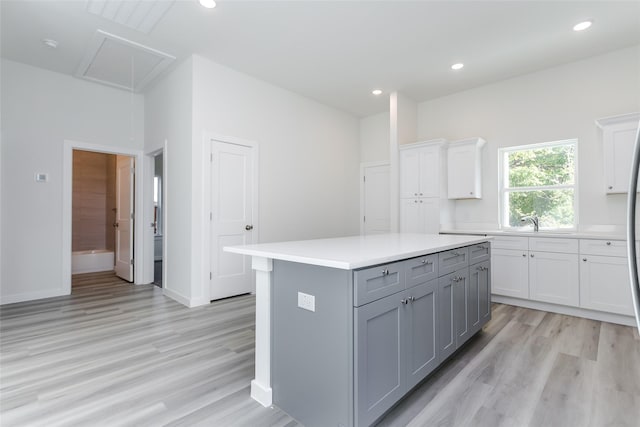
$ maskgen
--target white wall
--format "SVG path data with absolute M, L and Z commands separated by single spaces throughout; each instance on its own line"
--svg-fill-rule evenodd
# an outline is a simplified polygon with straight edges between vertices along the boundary
M 163 279 L 166 294 L 187 305 L 193 306 L 206 303 L 208 281 L 203 274 L 209 262 L 202 250 L 208 239 L 203 212 L 208 210 L 203 204 L 203 156 L 204 135 L 227 136 L 257 142 L 260 153 L 259 170 L 260 216 L 255 223 L 260 242 L 339 236 L 358 233 L 359 188 L 358 177 L 359 166 L 358 121 L 355 117 L 224 67 L 198 56 L 193 56 L 152 89 L 145 98 L 145 116 L 146 152 L 152 152 L 168 141 L 164 157 L 167 166 L 165 235 L 167 274 Z
M 192 224 L 191 220 L 192 198 L 191 188 L 192 148 L 192 112 L 193 72 L 192 59 L 188 58 L 153 87 L 145 96 L 145 153 L 153 152 L 166 146 L 166 150 L 163 154 L 163 160 L 165 164 L 164 189 L 165 226 L 164 241 L 166 256 L 163 261 L 166 273 L 163 277 L 163 291 L 168 295 L 186 305 L 192 305 L 191 298 L 194 286 L 191 274 L 191 236 Z
M 640 110 L 640 45 L 614 52 L 470 90 L 419 104 L 418 127 L 419 139 L 445 138 L 450 141 L 468 137 L 479 136 L 487 140 L 483 155 L 483 200 L 456 201 L 455 220 L 460 227 L 497 226 L 498 208 L 498 148 L 503 147 L 574 138 L 579 139 L 579 215 L 580 229 L 607 226 L 623 226 L 625 218 L 626 195 L 605 195 L 605 189 L 601 136 L 594 123 L 595 119 Z
M 388 111 L 383 113 L 377 114 L 360 119 L 360 128 L 359 132 L 360 148 L 360 160 L 362 163 L 375 162 L 380 162 L 389 161 L 389 147 L 390 125 L 390 116 Z
M 201 150 L 203 131 L 258 142 L 260 149 L 260 214 L 258 230 L 260 242 L 340 236 L 359 233 L 359 120 L 353 116 L 219 65 L 201 57 L 194 56 L 194 150 Z M 194 181 L 202 180 L 194 164 Z
M 80 80 L 69 76 L 2 59 L 1 63 L 2 141 L 1 167 L 2 203 L 2 246 L 0 302 L 4 303 L 61 295 L 63 273 L 61 247 L 62 237 L 62 172 L 64 140 L 141 149 L 143 145 L 143 124 L 144 108 L 142 96 Z M 37 172 L 50 174 L 48 183 L 36 183 L 33 176 Z

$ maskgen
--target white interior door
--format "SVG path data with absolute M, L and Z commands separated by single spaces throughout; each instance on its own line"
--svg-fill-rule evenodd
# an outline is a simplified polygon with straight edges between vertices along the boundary
M 211 199 L 211 265 L 210 300 L 219 299 L 254 291 L 250 257 L 224 252 L 223 247 L 227 246 L 249 244 L 254 241 L 253 217 L 254 207 L 254 155 L 252 147 L 212 140 Z
M 134 159 L 131 157 L 118 155 L 116 162 L 116 216 L 115 231 L 116 235 L 115 240 L 115 269 L 116 275 L 130 282 L 133 282 L 133 238 L 134 226 L 133 222 L 134 206 L 134 192 L 133 188 L 134 180 Z
M 363 166 L 363 217 L 364 225 L 363 230 L 364 234 L 386 233 L 390 232 L 390 206 L 389 202 L 390 192 L 390 188 L 389 165 Z

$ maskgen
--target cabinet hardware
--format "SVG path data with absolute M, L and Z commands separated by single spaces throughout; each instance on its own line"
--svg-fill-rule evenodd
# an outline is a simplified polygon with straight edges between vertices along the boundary
M 253 225 L 246 225 L 245 228 L 245 230 L 249 231 L 253 229 Z
M 401 303 L 406 305 L 408 302 L 409 301 L 405 299 L 401 299 Z
M 609 242 L 608 240 L 606 243 L 607 246 L 610 246 L 611 244 L 610 240 Z
M 460 255 L 460 253 L 458 252 L 454 252 L 451 254 L 455 257 L 461 256 Z
M 613 186 L 608 186 L 608 188 L 609 190 L 613 189 Z
M 419 193 L 421 197 L 423 194 L 423 193 Z
M 525 255 L 523 252 L 522 257 L 526 257 L 526 253 Z
M 407 299 L 411 302 L 414 302 L 415 301 L 415 297 L 411 296 Z
M 414 193 L 414 196 L 418 196 L 418 193 Z
M 487 248 L 483 245 L 478 245 L 478 247 L 477 245 L 478 249 L 485 249 Z
M 530 254 L 530 257 L 533 258 L 534 256 L 534 254 Z
M 586 262 L 587 260 L 587 258 L 583 258 L 583 261 Z
M 385 275 L 389 275 L 389 270 L 387 269 L 383 269 L 382 272 L 383 277 Z
M 428 259 L 424 259 L 420 262 L 423 264 L 427 264 L 425 265 L 432 264 L 434 263 L 431 261 L 426 260 Z

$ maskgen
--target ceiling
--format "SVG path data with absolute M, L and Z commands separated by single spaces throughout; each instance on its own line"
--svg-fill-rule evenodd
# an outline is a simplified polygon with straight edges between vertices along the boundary
M 219 0 L 216 9 L 205 9 L 195 0 L 176 0 L 149 31 L 140 31 L 87 11 L 87 0 L 48 1 L 2 0 L 0 4 L 1 55 L 6 58 L 74 76 L 89 49 L 97 29 L 176 57 L 174 65 L 194 53 L 257 78 L 359 116 L 388 111 L 388 93 L 398 90 L 418 102 L 633 45 L 640 44 L 640 1 L 452 1 L 268 1 Z M 593 19 L 593 27 L 583 32 L 573 32 L 571 26 L 585 19 Z M 45 38 L 58 40 L 58 49 L 47 48 L 41 41 Z M 452 72 L 450 65 L 457 62 L 466 64 L 462 70 Z M 384 94 L 378 97 L 371 94 L 373 88 L 381 88 Z

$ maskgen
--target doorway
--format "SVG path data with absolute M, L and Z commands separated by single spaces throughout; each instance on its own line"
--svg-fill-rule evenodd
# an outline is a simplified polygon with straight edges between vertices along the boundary
M 163 181 L 164 164 L 163 153 L 161 152 L 153 157 L 154 172 L 153 181 L 153 214 L 154 252 L 153 284 L 162 288 L 163 258 L 164 236 L 163 238 L 164 216 L 164 179 Z
M 254 292 L 253 274 L 250 257 L 224 252 L 223 247 L 228 246 L 257 243 L 258 193 L 258 149 L 256 144 L 251 142 L 210 139 L 210 171 L 208 184 L 210 196 L 210 254 L 209 299 L 213 300 Z
M 133 177 L 135 161 L 132 157 L 114 154 L 74 149 L 72 155 L 72 242 L 71 246 L 72 274 L 81 274 L 114 271 L 117 276 L 129 282 L 133 281 L 133 204 L 134 200 Z
M 124 230 L 120 236 L 120 247 L 124 251 L 119 253 L 118 244 L 118 236 L 114 230 L 114 249 L 110 267 L 115 271 L 117 253 L 121 261 L 128 259 L 126 280 L 138 284 L 152 282 L 152 277 L 142 268 L 136 268 L 135 262 L 140 260 L 141 266 L 146 259 L 150 262 L 152 258 L 145 253 L 143 240 L 144 232 L 142 228 L 134 225 L 142 224 L 143 192 L 143 162 L 144 157 L 141 150 L 65 140 L 63 148 L 62 191 L 63 210 L 62 215 L 61 251 L 62 265 L 62 293 L 71 294 L 73 230 L 73 178 L 74 172 L 73 163 L 74 151 L 81 151 L 116 155 L 116 164 L 119 155 L 127 162 L 135 167 L 135 173 L 129 168 L 128 181 L 129 194 L 123 198 L 129 201 L 128 207 L 130 214 L 121 216 L 126 223 L 122 226 Z M 124 175 L 127 168 L 123 167 L 120 172 L 122 184 L 126 183 Z M 121 227 L 118 217 L 116 221 L 111 223 L 112 229 Z M 123 204 L 121 212 L 127 210 Z M 116 165 L 116 181 L 118 174 Z M 90 249 L 94 251 L 101 248 Z M 118 227 L 113 225 L 118 222 Z

